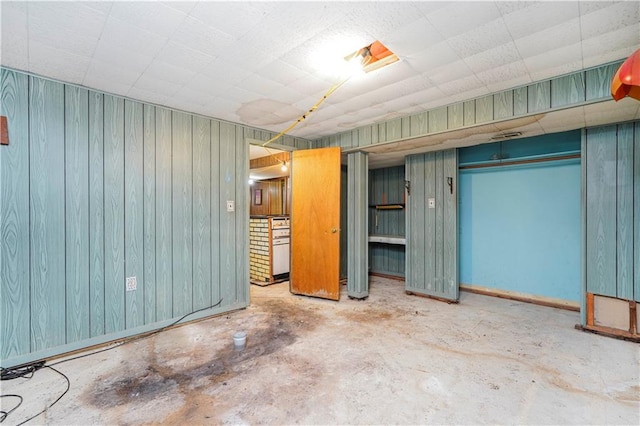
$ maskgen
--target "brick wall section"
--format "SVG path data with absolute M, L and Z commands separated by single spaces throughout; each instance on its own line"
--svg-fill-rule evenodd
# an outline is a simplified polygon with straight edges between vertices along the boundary
M 265 218 L 250 218 L 250 247 L 249 251 L 250 259 L 250 279 L 257 281 L 266 282 L 270 281 L 270 272 L 269 239 L 269 219 Z

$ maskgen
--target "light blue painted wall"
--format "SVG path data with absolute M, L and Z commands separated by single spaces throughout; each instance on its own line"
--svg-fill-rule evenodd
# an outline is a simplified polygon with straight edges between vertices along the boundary
M 460 187 L 459 207 L 460 211 L 460 283 L 575 301 L 580 301 L 580 246 L 581 168 L 579 159 L 521 165 L 461 170 L 459 175 Z

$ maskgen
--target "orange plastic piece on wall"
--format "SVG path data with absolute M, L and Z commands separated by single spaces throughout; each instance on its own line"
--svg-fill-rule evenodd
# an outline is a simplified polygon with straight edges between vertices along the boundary
M 624 61 L 617 71 L 612 80 L 611 85 L 611 93 L 614 100 L 618 101 L 627 96 L 640 100 L 640 49 L 638 49 Z

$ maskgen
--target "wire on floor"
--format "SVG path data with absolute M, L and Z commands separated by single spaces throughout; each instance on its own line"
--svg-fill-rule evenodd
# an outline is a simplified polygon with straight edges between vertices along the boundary
M 67 388 L 55 401 L 36 414 L 18 424 L 18 426 L 22 425 L 41 415 L 58 403 L 70 389 L 70 381 L 67 375 L 52 367 L 59 364 L 86 357 L 111 350 L 128 343 L 141 340 L 150 337 L 176 325 L 189 316 L 199 312 L 219 306 L 222 302 L 224 298 L 220 298 L 218 302 L 210 306 L 196 310 L 184 315 L 170 324 L 149 332 L 121 341 L 116 344 L 100 350 L 61 360 L 46 366 L 46 360 L 38 361 L 27 365 L 9 368 L 0 368 L 0 380 L 11 380 L 19 378 L 31 379 L 37 371 L 43 368 L 48 368 L 62 376 L 67 381 Z M 11 397 L 19 398 L 20 400 L 17 405 L 10 410 L 6 411 L 0 411 L 0 423 L 4 421 L 7 417 L 21 405 L 23 400 L 22 396 L 14 394 L 8 394 L 6 395 L 0 395 L 0 398 Z

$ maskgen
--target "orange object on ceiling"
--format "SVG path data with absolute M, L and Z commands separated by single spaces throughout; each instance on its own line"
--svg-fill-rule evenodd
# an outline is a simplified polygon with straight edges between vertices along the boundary
M 640 100 L 640 49 L 638 49 L 624 61 L 617 71 L 612 80 L 611 85 L 611 93 L 614 100 L 618 101 L 627 96 Z

